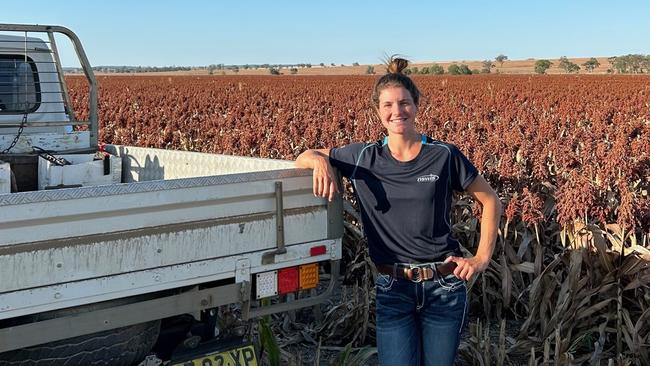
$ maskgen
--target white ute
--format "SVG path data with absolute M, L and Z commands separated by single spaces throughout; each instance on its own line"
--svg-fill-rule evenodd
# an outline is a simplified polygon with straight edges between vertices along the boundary
M 245 319 L 315 305 L 326 300 L 337 282 L 343 231 L 341 198 L 330 202 L 313 196 L 311 171 L 297 169 L 288 161 L 111 145 L 98 152 L 97 84 L 78 37 L 65 27 L 0 24 L 0 365 L 93 365 L 170 364 L 196 365 L 227 360 L 226 364 L 257 365 L 257 358 L 249 342 L 227 347 L 209 338 L 227 333 L 227 329 L 219 329 L 219 315 L 231 308 Z M 68 37 L 76 52 L 88 84 L 89 121 L 77 120 L 68 96 L 55 38 Z M 172 334 L 175 328 L 182 335 L 165 355 L 149 353 L 159 336 Z M 171 352 L 180 347 L 188 352 Z

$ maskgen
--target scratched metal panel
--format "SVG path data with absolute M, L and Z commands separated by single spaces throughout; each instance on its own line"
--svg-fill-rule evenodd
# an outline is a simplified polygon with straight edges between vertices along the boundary
M 244 253 L 273 249 L 276 245 L 276 221 L 273 215 L 261 215 L 256 219 L 225 220 L 221 222 L 205 222 L 181 229 L 177 226 L 107 236 L 105 240 L 93 241 L 93 237 L 32 245 L 15 246 L 0 256 L 0 293 L 4 292 L 100 277 L 215 258 L 227 257 Z M 327 239 L 327 226 L 322 224 L 327 221 L 327 212 L 325 208 L 316 207 L 309 210 L 299 210 L 284 217 L 286 245 Z
M 270 212 L 275 212 L 275 179 L 226 184 L 208 185 L 170 189 L 137 191 L 133 193 L 125 194 L 118 190 L 111 195 L 58 200 L 51 202 L 34 202 L 0 207 L 0 249 L 15 244 L 113 232 L 187 222 Z M 311 191 L 311 178 L 307 176 L 283 179 L 284 205 L 285 209 L 327 205 L 324 199 L 314 197 Z M 109 191 L 122 185 L 90 187 L 97 188 L 105 187 Z M 157 182 L 133 183 L 128 185 L 153 184 Z M 66 193 L 59 192 L 64 198 Z
M 76 131 L 69 133 L 53 133 L 43 132 L 39 133 L 21 134 L 14 148 L 12 148 L 11 153 L 31 153 L 33 150 L 32 146 L 37 146 L 43 149 L 48 150 L 62 151 L 88 148 L 90 144 L 90 136 L 89 131 Z M 0 150 L 8 148 L 15 137 L 15 128 L 11 128 L 11 132 L 8 134 L 0 134 Z M 52 130 L 58 127 L 40 127 L 40 129 L 45 129 Z M 39 129 L 39 127 L 30 127 L 33 131 Z M 30 116 L 38 116 L 35 113 Z M 48 113 L 42 113 L 43 116 Z M 48 95 L 47 93 L 41 95 Z M 3 129 L 0 129 L 1 133 Z
M 24 289 L 0 294 L 0 320 L 31 314 L 137 295 L 198 284 L 222 279 L 235 277 L 236 270 L 242 271 L 237 265 L 239 260 L 244 260 L 250 264 L 250 268 L 245 268 L 248 275 L 241 280 L 250 281 L 250 274 L 273 270 L 280 268 L 314 262 L 341 259 L 341 239 L 336 239 L 288 246 L 286 254 L 276 256 L 276 264 L 261 265 L 263 252 L 248 253 L 222 258 L 206 259 L 206 260 L 115 275 L 29 289 Z M 328 253 L 318 256 L 311 256 L 310 248 L 315 245 L 325 245 Z

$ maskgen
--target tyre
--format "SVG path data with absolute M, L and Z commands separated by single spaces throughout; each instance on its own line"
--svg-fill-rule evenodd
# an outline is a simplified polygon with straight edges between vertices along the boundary
M 143 360 L 156 342 L 160 329 L 160 320 L 154 321 L 63 340 L 18 350 L 0 353 L 0 366 L 69 366 L 96 365 L 127 366 Z

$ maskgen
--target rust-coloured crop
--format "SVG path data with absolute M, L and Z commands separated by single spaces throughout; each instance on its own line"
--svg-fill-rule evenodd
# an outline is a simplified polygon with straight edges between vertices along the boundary
M 509 217 L 518 216 L 530 224 L 542 221 L 542 201 L 553 200 L 555 212 L 552 218 L 564 225 L 576 220 L 604 223 L 616 222 L 630 229 L 650 230 L 647 207 L 650 167 L 650 76 L 527 76 L 476 76 L 468 77 L 428 76 L 414 77 L 423 94 L 419 109 L 418 128 L 434 138 L 456 144 L 491 182 L 506 202 L 515 195 L 519 196 L 519 204 L 507 205 Z M 379 140 L 383 132 L 369 99 L 374 76 L 312 76 L 306 77 L 232 76 L 207 77 L 187 76 L 100 76 L 100 140 L 112 143 L 264 157 L 292 159 L 305 149 L 335 146 L 355 141 Z M 86 112 L 82 78 L 70 77 L 70 88 L 75 107 L 82 115 Z

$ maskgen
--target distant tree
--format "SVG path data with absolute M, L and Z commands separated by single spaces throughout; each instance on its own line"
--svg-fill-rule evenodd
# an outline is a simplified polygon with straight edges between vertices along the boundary
M 646 56 L 639 54 L 629 54 L 627 55 L 610 58 L 610 62 L 611 62 L 614 70 L 619 73 L 639 73 L 650 72 L 650 56 Z
M 271 67 L 270 69 L 269 67 L 269 73 L 272 75 L 280 75 L 280 71 L 276 68 L 275 67 Z
M 645 62 L 645 56 L 638 54 L 631 54 L 623 57 L 627 58 L 630 69 L 631 72 L 636 74 L 639 73 L 643 73 L 643 66 Z
M 355 66 L 359 66 L 359 63 L 357 62 L 355 62 L 351 65 Z
M 559 60 L 559 64 L 558 66 L 567 73 L 572 73 L 576 72 L 580 70 L 580 67 L 576 64 L 570 61 L 566 56 L 562 56 Z
M 614 57 L 610 58 L 610 62 L 612 65 L 612 69 L 618 73 L 627 73 L 628 71 L 628 64 L 627 60 L 624 56 L 620 56 L 618 57 Z
M 240 71 L 239 67 L 237 66 L 232 66 L 231 69 L 232 72 L 237 73 Z
M 250 69 L 250 65 L 248 64 L 246 64 L 242 67 L 246 70 Z
M 412 70 L 409 68 L 405 68 L 403 71 L 404 74 L 406 75 L 410 75 L 412 74 Z
M 650 55 L 646 55 L 641 62 L 641 66 L 643 70 L 642 72 L 650 73 Z
M 452 64 L 448 66 L 447 72 L 451 75 L 459 75 L 461 74 L 460 67 L 456 64 Z
M 336 66 L 335 63 L 331 63 L 332 68 L 333 67 Z
M 445 72 L 443 67 L 435 63 L 429 67 L 430 73 L 436 75 L 441 75 Z
M 545 59 L 541 59 L 536 61 L 534 67 L 535 72 L 539 74 L 545 74 L 546 72 L 553 64 L 551 61 Z
M 420 72 L 419 68 L 417 67 L 413 67 L 412 69 L 412 73 L 415 74 L 419 74 Z
M 497 61 L 500 65 L 501 68 L 502 66 L 504 61 L 508 60 L 508 56 L 507 56 L 503 54 L 499 54 L 499 55 L 495 57 L 495 61 Z
M 596 58 L 592 57 L 584 63 L 582 65 L 588 72 L 592 72 L 594 69 L 599 67 L 600 65 L 599 61 Z
M 296 74 L 298 73 L 298 69 L 294 67 L 295 68 L 290 68 L 290 73 L 292 74 Z
M 482 66 L 481 73 L 487 73 L 485 74 L 491 73 L 491 69 L 495 67 L 494 63 L 490 60 L 485 60 L 482 62 Z
M 213 75 L 214 71 L 217 69 L 217 65 L 213 64 L 211 64 L 207 67 L 208 73 L 209 75 Z
M 374 66 L 369 65 L 366 70 L 366 74 L 375 74 Z
M 459 70 L 461 74 L 466 75 L 471 75 L 472 73 L 472 72 L 467 65 L 463 64 L 462 63 L 459 67 Z
M 321 62 L 319 65 L 321 67 L 325 67 L 325 64 Z

